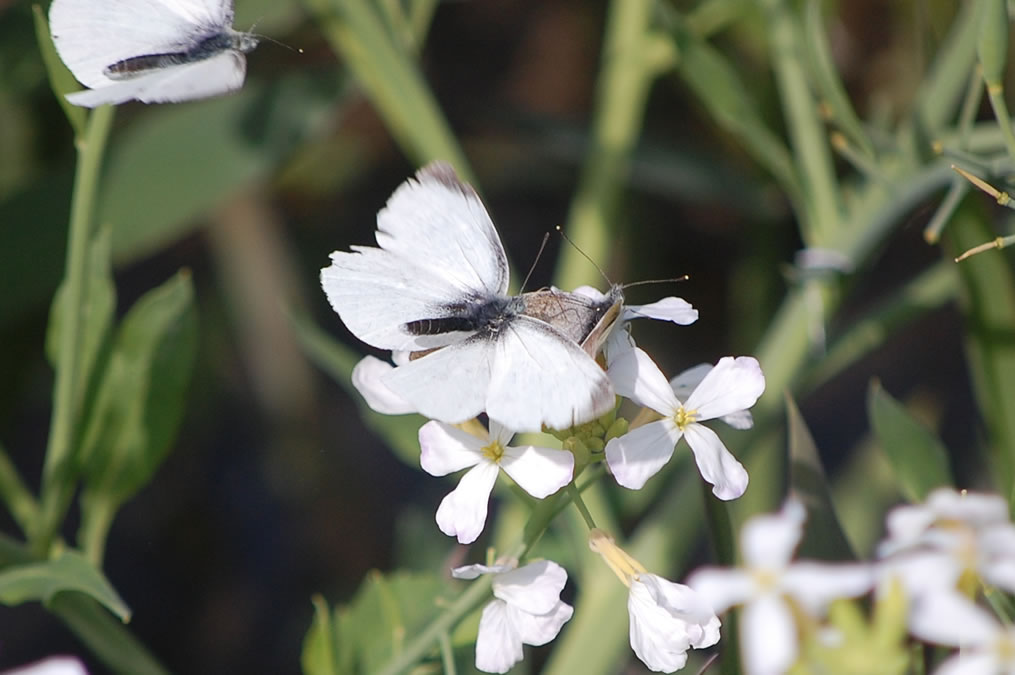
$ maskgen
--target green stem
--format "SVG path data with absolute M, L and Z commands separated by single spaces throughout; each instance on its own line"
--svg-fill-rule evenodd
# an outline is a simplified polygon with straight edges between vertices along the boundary
M 584 162 L 578 188 L 571 205 L 565 231 L 589 258 L 596 261 L 607 261 L 614 244 L 617 207 L 627 180 L 628 160 L 639 134 L 651 83 L 668 63 L 661 41 L 651 39 L 649 31 L 654 0 L 613 0 L 610 6 L 604 43 L 602 64 L 597 85 L 595 112 L 589 150 Z M 557 285 L 563 288 L 572 288 L 584 283 L 592 270 L 587 259 L 574 247 L 565 246 L 562 251 L 555 277 Z
M 105 544 L 119 504 L 106 493 L 96 493 L 86 489 L 81 497 L 82 511 L 82 521 L 77 538 L 77 543 L 87 557 L 98 569 L 102 568 Z
M 380 675 L 395 675 L 403 672 L 415 665 L 424 657 L 441 636 L 446 634 L 463 618 L 489 596 L 494 574 L 486 574 L 473 581 L 451 606 L 408 644 L 404 650 L 379 671 Z
M 826 245 L 839 223 L 838 187 L 834 171 L 834 166 L 824 127 L 819 117 L 817 104 L 810 92 L 803 63 L 804 53 L 801 24 L 785 0 L 767 0 L 773 65 L 792 146 L 795 151 L 799 175 L 804 186 L 807 214 L 801 225 L 803 241 L 809 246 Z
M 85 135 L 78 140 L 78 162 L 72 200 L 64 283 L 65 294 L 58 357 L 54 401 L 48 447 L 43 471 L 41 512 L 32 539 L 35 554 L 45 555 L 68 507 L 73 491 L 70 476 L 73 464 L 73 450 L 80 403 L 79 362 L 84 303 L 84 288 L 87 277 L 88 247 L 91 236 L 96 197 L 104 152 L 114 113 L 114 106 L 101 106 L 90 115 Z
M 573 481 L 567 485 L 567 491 L 572 501 L 581 514 L 583 519 L 590 530 L 596 528 L 596 524 L 584 502 L 578 489 Z
M 998 83 L 987 83 L 987 90 L 988 96 L 996 117 L 1006 147 L 1010 156 L 1015 160 L 1015 131 L 1013 131 L 1011 120 L 1004 97 L 1004 90 L 1002 85 Z
M 39 508 L 37 501 L 23 482 L 17 470 L 11 461 L 4 447 L 0 444 L 0 497 L 4 502 L 15 521 L 24 533 L 29 533 L 38 516 Z

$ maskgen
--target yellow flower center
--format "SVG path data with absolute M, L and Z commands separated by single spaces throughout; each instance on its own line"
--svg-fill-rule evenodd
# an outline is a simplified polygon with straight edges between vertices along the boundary
M 697 410 L 686 410 L 682 404 L 673 416 L 674 422 L 680 431 L 684 431 L 688 425 L 695 423 L 697 420 Z
M 504 454 L 505 450 L 504 446 L 500 442 L 495 440 L 488 445 L 482 448 L 482 452 L 483 456 L 495 464 L 499 464 L 500 461 Z

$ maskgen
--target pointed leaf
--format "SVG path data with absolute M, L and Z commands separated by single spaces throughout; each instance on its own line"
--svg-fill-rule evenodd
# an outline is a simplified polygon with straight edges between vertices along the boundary
M 130 610 L 99 570 L 94 567 L 82 554 L 67 549 L 56 559 L 43 562 L 15 566 L 0 572 L 0 602 L 12 606 L 35 599 L 47 605 L 56 594 L 63 591 L 76 591 L 86 594 L 105 606 L 124 622 L 130 621 Z
M 873 380 L 869 388 L 867 404 L 870 422 L 883 450 L 892 465 L 904 495 L 913 502 L 921 502 L 935 487 L 954 485 L 949 467 L 947 452 L 944 446 L 932 432 L 914 419 L 903 406 L 884 390 L 877 380 Z
M 801 500 L 807 510 L 807 523 L 803 539 L 798 550 L 798 555 L 811 558 L 836 561 L 855 560 L 857 556 L 844 532 L 832 501 L 826 476 L 814 440 L 792 397 L 787 393 L 786 399 L 789 442 L 791 491 Z
M 193 288 L 189 273 L 184 271 L 142 297 L 126 316 L 119 329 L 97 394 L 93 413 L 86 428 L 81 455 L 88 491 L 103 493 L 120 504 L 147 482 L 164 458 L 173 441 L 184 411 L 186 390 L 196 349 L 196 314 L 193 304 Z
M 304 675 L 338 675 L 336 635 L 331 619 L 332 615 L 326 601 L 320 596 L 316 596 L 312 599 L 315 610 L 312 624 L 304 639 L 301 657 L 301 665 Z
M 69 70 L 63 63 L 55 49 L 49 28 L 47 19 L 40 5 L 36 4 L 33 8 L 33 14 L 36 36 L 51 87 L 66 116 L 74 131 L 76 137 L 81 137 L 84 132 L 87 116 L 86 110 L 82 107 L 73 105 L 66 100 L 65 93 L 77 91 L 82 88 Z

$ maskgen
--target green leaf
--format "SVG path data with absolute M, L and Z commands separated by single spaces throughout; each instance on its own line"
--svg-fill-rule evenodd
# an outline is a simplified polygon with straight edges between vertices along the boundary
M 121 503 L 146 484 L 171 447 L 185 407 L 185 394 L 196 349 L 197 331 L 192 282 L 188 271 L 182 271 L 161 286 L 145 294 L 125 317 L 119 329 L 99 387 L 93 413 L 88 422 L 81 452 L 81 459 L 88 492 Z
M 111 235 L 110 228 L 104 227 L 95 234 L 88 253 L 88 276 L 82 296 L 85 304 L 80 343 L 80 391 L 75 393 L 76 398 L 81 396 L 89 384 L 93 369 L 103 346 L 108 339 L 116 309 L 116 289 L 113 281 L 110 257 Z M 57 368 L 61 322 L 67 314 L 62 307 L 66 293 L 65 287 L 62 283 L 54 298 L 50 313 L 47 329 L 45 350 L 50 363 Z
M 40 5 L 36 4 L 32 6 L 36 36 L 51 87 L 69 122 L 74 131 L 76 137 L 83 137 L 87 116 L 85 109 L 70 103 L 65 99 L 65 94 L 79 90 L 81 87 L 69 70 L 63 63 L 55 49 L 49 28 L 47 19 Z
M 66 549 L 59 557 L 48 561 L 15 566 L 0 572 L 0 602 L 10 606 L 18 605 L 24 602 L 37 600 L 47 605 L 57 593 L 64 591 L 76 591 L 86 594 L 105 606 L 125 623 L 130 620 L 130 611 L 101 572 L 79 553 Z
M 315 610 L 313 622 L 304 639 L 301 657 L 301 665 L 304 675 L 338 675 L 336 635 L 332 623 L 332 614 L 324 598 L 320 596 L 314 596 L 313 603 Z
M 902 492 L 910 501 L 920 502 L 936 487 L 953 485 L 946 449 L 932 432 L 914 419 L 903 406 L 883 389 L 878 381 L 873 380 L 868 391 L 867 407 L 871 425 L 898 478 Z
M 793 398 L 787 392 L 786 400 L 790 463 L 790 484 L 792 493 L 799 498 L 807 510 L 807 525 L 797 554 L 811 558 L 836 561 L 858 559 L 841 525 L 832 500 L 826 476 L 813 438 Z
M 419 468 L 419 456 L 418 430 L 426 421 L 417 414 L 403 415 L 386 415 L 378 413 L 368 407 L 351 382 L 352 371 L 361 356 L 333 339 L 307 318 L 293 314 L 289 317 L 293 329 L 308 358 L 325 371 L 359 403 L 361 416 L 365 424 L 381 437 L 401 460 L 407 464 Z

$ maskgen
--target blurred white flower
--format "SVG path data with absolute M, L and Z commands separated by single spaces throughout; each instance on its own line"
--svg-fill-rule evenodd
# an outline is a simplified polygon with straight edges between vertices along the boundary
M 749 520 L 742 529 L 740 539 L 744 567 L 731 569 L 703 568 L 693 573 L 687 580 L 688 585 L 703 595 L 718 614 L 735 605 L 743 605 L 740 628 L 742 654 L 745 671 L 751 675 L 777 675 L 785 672 L 796 659 L 798 648 L 794 608 L 816 617 L 835 599 L 863 594 L 872 587 L 873 577 L 869 568 L 862 565 L 847 564 L 835 565 L 804 561 L 793 563 L 792 557 L 802 535 L 806 511 L 800 502 L 790 498 L 779 514 L 758 516 Z
M 505 673 L 523 658 L 523 644 L 542 645 L 554 639 L 573 613 L 573 608 L 559 599 L 567 579 L 567 573 L 561 566 L 551 561 L 541 561 L 515 569 L 510 565 L 485 566 L 471 565 L 454 569 L 452 573 L 456 578 L 473 579 L 482 574 L 495 574 L 492 584 L 494 599 L 482 611 L 476 645 L 476 668 L 485 672 Z
M 513 447 L 508 445 L 513 433 L 497 422 L 491 419 L 488 441 L 483 440 L 456 427 L 436 421 L 429 422 L 419 429 L 422 468 L 433 476 L 441 476 L 472 467 L 461 479 L 457 488 L 443 499 L 436 514 L 436 521 L 442 532 L 464 544 L 474 542 L 483 530 L 487 513 L 489 497 L 501 468 L 522 488 L 533 497 L 541 499 L 557 491 L 573 479 L 574 456 L 568 451 L 534 446 Z
M 671 673 L 684 667 L 687 659 L 686 652 L 692 648 L 704 648 L 715 644 L 719 639 L 720 621 L 706 601 L 692 589 L 647 572 L 642 565 L 617 546 L 609 535 L 599 530 L 593 530 L 589 537 L 590 548 L 601 555 L 620 580 L 628 586 L 629 636 L 632 649 L 641 661 L 653 671 Z
M 752 407 L 764 390 L 765 382 L 759 363 L 752 357 L 724 357 L 701 380 L 682 404 L 656 365 L 642 349 L 635 348 L 618 357 L 609 368 L 609 374 L 617 393 L 659 413 L 663 419 L 645 424 L 609 441 L 605 449 L 607 462 L 619 484 L 630 489 L 639 489 L 670 460 L 679 439 L 686 437 L 702 477 L 713 486 L 713 493 L 720 499 L 728 500 L 742 496 L 748 484 L 747 472 L 728 450 L 716 434 L 700 422 L 737 415 Z
M 913 611 L 910 622 L 910 630 L 913 635 L 924 641 L 960 648 L 960 652 L 944 661 L 935 672 L 939 675 L 1009 675 L 1015 672 L 1015 627 L 1002 625 L 996 618 L 958 593 L 939 593 L 928 597 L 919 603 L 917 611 Z
M 87 671 L 81 662 L 77 658 L 69 656 L 54 656 L 14 669 L 3 671 L 2 675 L 88 675 Z
M 894 578 L 902 582 L 911 598 L 918 599 L 927 594 L 954 590 L 963 578 L 975 583 L 979 579 L 1015 593 L 1015 528 L 1009 520 L 1007 503 L 997 495 L 958 492 L 950 488 L 941 488 L 930 494 L 924 504 L 900 506 L 890 512 L 886 520 L 887 537 L 879 546 L 879 576 L 886 581 Z

